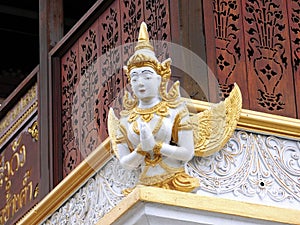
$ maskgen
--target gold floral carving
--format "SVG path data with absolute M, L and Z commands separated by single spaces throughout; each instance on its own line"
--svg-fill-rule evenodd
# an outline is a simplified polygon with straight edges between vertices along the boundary
M 34 138 L 37 142 L 38 140 L 38 122 L 36 121 L 31 125 L 32 126 L 28 128 L 28 132 L 31 134 L 32 138 Z

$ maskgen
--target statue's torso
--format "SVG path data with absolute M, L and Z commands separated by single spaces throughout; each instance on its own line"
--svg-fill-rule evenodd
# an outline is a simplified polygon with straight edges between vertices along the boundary
M 175 120 L 178 114 L 186 109 L 184 104 L 180 104 L 177 108 L 167 108 L 165 113 L 153 112 L 148 115 L 146 114 L 139 115 L 137 112 L 137 114 L 121 117 L 120 122 L 125 128 L 127 132 L 127 137 L 131 144 L 134 150 L 140 143 L 140 134 L 139 127 L 141 122 L 146 122 L 150 128 L 155 139 L 157 143 L 158 142 L 169 144 L 172 142 L 172 132 L 174 132 L 174 126 L 176 126 Z M 184 166 L 184 162 L 161 155 L 161 159 L 151 165 L 147 165 L 144 161 L 141 166 L 142 168 L 142 175 L 141 180 L 147 182 L 152 182 L 152 178 L 154 181 L 163 177 L 164 179 L 169 176 L 171 176 L 175 173 L 182 170 Z

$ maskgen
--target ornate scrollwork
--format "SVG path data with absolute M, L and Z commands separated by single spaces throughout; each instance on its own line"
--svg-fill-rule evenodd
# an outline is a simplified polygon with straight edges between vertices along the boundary
M 84 33 L 79 44 L 80 72 L 80 79 L 75 89 L 72 105 L 72 126 L 74 130 L 74 141 L 78 146 L 78 153 L 84 158 L 99 145 L 98 130 L 96 119 L 95 103 L 98 95 L 100 86 L 99 75 L 99 69 L 97 63 L 99 43 L 99 36 L 97 30 L 97 22 Z
M 167 41 L 170 40 L 170 32 L 168 9 L 168 1 L 162 0 L 155 0 L 151 1 L 146 1 L 145 4 L 145 21 L 148 26 L 149 30 L 149 36 L 152 37 L 152 40 L 155 40 Z M 162 42 L 156 42 L 154 41 L 153 44 L 156 54 L 157 57 L 159 61 L 163 61 L 163 59 L 165 59 L 169 58 L 169 56 L 168 47 L 166 43 Z
M 120 192 L 125 188 L 131 188 L 136 184 L 139 175 L 139 171 L 127 171 L 123 169 L 117 160 L 113 158 L 93 177 L 89 179 L 85 185 L 79 190 L 59 209 L 49 218 L 42 225 L 48 225 L 65 224 L 69 223 L 74 225 L 79 224 L 93 225 L 97 223 L 99 219 L 105 215 L 109 211 L 119 202 L 123 199 L 124 195 Z
M 275 205 L 278 202 L 288 205 L 291 201 L 294 204 L 300 204 L 300 197 L 299 182 L 300 168 L 299 164 L 300 154 L 300 143 L 297 141 L 286 140 L 276 137 L 253 134 L 238 130 L 232 138 L 221 151 L 207 158 L 200 158 L 196 157 L 190 162 L 187 167 L 191 174 L 199 178 L 201 184 L 199 193 L 207 192 L 234 198 L 239 197 L 250 201 L 263 200 Z
M 74 109 L 72 104 L 79 99 L 75 98 L 76 92 L 75 92 L 80 79 L 79 72 L 79 64 L 78 60 L 79 54 L 77 49 L 78 45 L 76 43 L 63 57 L 61 62 L 62 66 L 62 113 L 62 134 L 63 162 L 64 166 L 63 171 L 64 177 L 71 171 L 79 164 L 80 160 L 80 156 L 79 152 L 78 145 L 75 141 L 74 129 L 73 126 L 74 124 L 72 120 L 73 114 L 72 110 Z

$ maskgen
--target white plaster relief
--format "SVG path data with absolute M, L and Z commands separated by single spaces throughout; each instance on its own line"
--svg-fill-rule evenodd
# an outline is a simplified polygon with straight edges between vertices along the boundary
M 96 224 L 98 220 L 102 217 L 123 199 L 122 189 L 133 187 L 138 178 L 138 171 L 127 171 L 122 168 L 117 159 L 112 158 L 100 171 L 96 173 L 94 177 L 90 178 L 86 184 L 81 188 L 58 210 L 49 218 L 41 224 L 48 225 L 63 225 L 67 224 L 78 225 L 91 225 Z
M 276 137 L 257 134 L 248 133 L 244 131 L 236 131 L 234 135 L 221 151 L 209 157 L 203 158 L 196 157 L 187 164 L 188 171 L 194 176 L 199 178 L 201 185 L 198 194 L 216 195 L 232 199 L 253 202 L 260 204 L 269 204 L 281 207 L 294 208 L 296 203 L 300 207 L 300 142 Z

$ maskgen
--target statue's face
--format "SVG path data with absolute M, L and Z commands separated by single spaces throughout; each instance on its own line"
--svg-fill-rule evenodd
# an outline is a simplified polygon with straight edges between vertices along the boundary
M 149 67 L 143 67 L 139 68 L 135 68 L 130 71 L 130 80 L 133 92 L 140 100 L 145 101 L 151 100 L 151 99 L 159 96 L 159 89 L 161 80 L 161 76 L 158 75 L 153 68 Z

